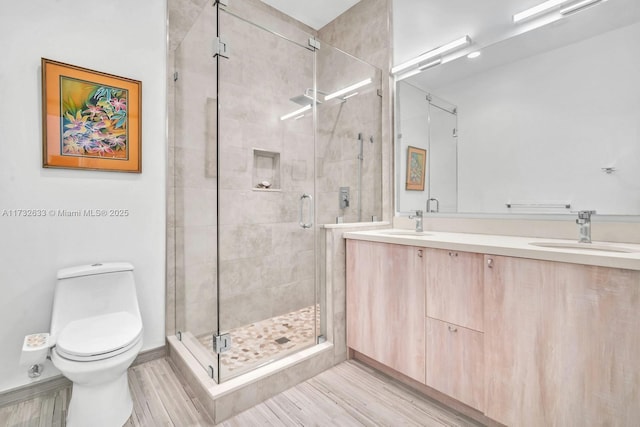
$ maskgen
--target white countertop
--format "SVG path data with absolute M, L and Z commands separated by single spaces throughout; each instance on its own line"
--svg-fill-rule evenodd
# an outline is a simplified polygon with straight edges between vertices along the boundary
M 386 229 L 384 230 L 347 232 L 342 235 L 347 239 L 361 240 L 404 245 L 497 255 L 581 264 L 635 270 L 640 270 L 640 245 L 636 244 L 600 242 L 595 241 L 591 244 L 583 243 L 576 248 L 564 247 L 543 247 L 532 245 L 531 243 L 576 245 L 578 240 L 570 240 L 478 234 L 440 232 L 425 230 L 424 235 L 416 235 L 410 230 L 398 230 Z M 614 252 L 601 250 L 605 248 L 630 250 L 634 252 Z M 409 234 L 388 234 L 400 232 Z

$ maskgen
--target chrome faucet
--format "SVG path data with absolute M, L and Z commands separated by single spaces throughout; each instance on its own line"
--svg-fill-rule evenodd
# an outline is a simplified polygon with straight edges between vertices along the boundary
M 416 219 L 416 226 L 415 231 L 418 232 L 423 232 L 423 211 L 421 210 L 416 210 L 416 214 L 414 215 L 409 216 L 410 219 Z
M 579 243 L 591 243 L 591 215 L 596 214 L 596 210 L 584 210 L 578 212 L 578 218 L 576 222 L 579 226 Z

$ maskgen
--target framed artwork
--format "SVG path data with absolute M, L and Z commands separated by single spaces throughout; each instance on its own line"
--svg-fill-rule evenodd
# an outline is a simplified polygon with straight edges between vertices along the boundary
M 141 82 L 42 58 L 43 158 L 43 167 L 113 171 L 141 173 Z
M 409 146 L 407 154 L 407 165 L 406 186 L 406 190 L 424 191 L 425 185 L 425 173 L 427 150 Z

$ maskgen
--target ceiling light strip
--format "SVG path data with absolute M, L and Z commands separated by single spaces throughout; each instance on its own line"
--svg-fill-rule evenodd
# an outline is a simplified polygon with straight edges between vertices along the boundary
M 540 14 L 545 13 L 550 10 L 566 2 L 568 0 L 549 0 L 545 2 L 521 12 L 517 13 L 513 15 L 513 22 L 516 23 L 520 22 Z
M 434 60 L 419 66 L 418 69 L 419 71 L 423 71 L 427 69 L 438 65 L 442 63 L 442 58 L 437 58 L 439 59 Z
M 325 96 L 325 101 L 336 98 L 340 96 L 372 83 L 372 78 L 367 79 L 359 82 L 332 93 Z
M 403 74 L 397 75 L 395 77 L 395 81 L 398 82 L 413 76 L 421 73 L 422 71 L 416 68 Z
M 581 11 L 591 6 L 597 5 L 597 4 L 602 2 L 604 0 L 583 0 L 564 8 L 560 10 L 560 15 L 567 15 Z
M 391 69 L 392 75 L 407 69 L 426 60 L 443 54 L 450 51 L 455 50 L 470 44 L 472 39 L 467 35 L 444 45 L 431 50 L 411 60 L 396 66 Z
M 289 118 L 297 116 L 311 109 L 311 105 L 307 105 L 307 106 L 297 110 L 285 115 L 281 116 L 280 119 L 281 121 L 289 119 Z

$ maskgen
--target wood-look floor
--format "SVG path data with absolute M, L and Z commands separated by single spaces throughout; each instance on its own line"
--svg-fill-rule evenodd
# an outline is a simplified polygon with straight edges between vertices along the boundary
M 380 373 L 355 361 L 347 361 L 244 412 L 220 424 L 224 427 L 282 426 L 474 426 L 478 425 Z M 208 417 L 188 386 L 182 384 L 166 359 L 158 359 L 130 368 L 129 379 L 134 402 L 134 413 L 125 426 L 213 426 L 213 422 Z M 63 426 L 71 390 L 67 388 L 0 409 L 0 427 L 26 426 Z
M 124 427 L 189 426 L 213 426 L 213 423 L 191 391 L 189 387 L 182 385 L 166 358 L 154 360 L 129 368 L 129 383 L 134 404 L 133 413 Z M 0 427 L 64 427 L 68 405 L 71 395 L 71 387 L 45 394 L 17 404 L 0 408 Z
M 356 361 L 346 361 L 220 424 L 224 427 L 267 426 L 478 426 L 480 425 L 450 410 L 380 373 Z

